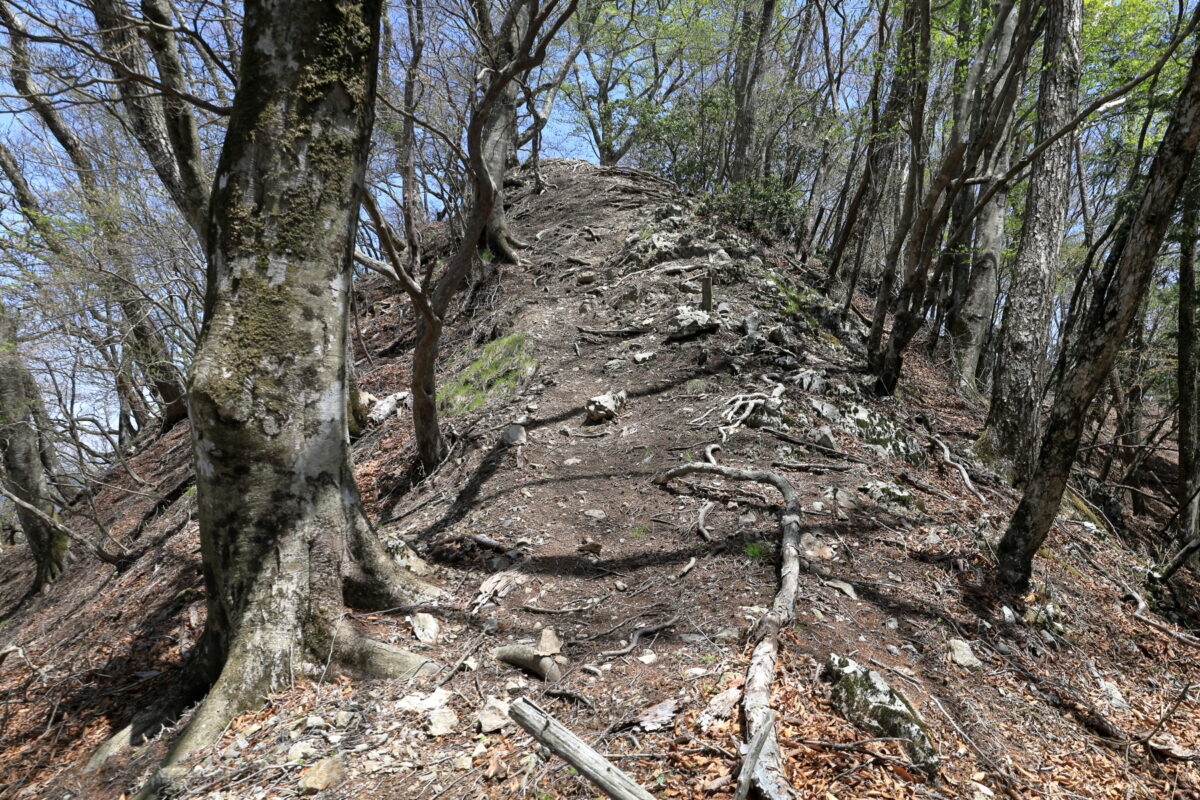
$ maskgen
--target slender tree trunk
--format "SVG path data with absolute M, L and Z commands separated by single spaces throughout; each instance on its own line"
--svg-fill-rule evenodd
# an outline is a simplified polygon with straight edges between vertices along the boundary
M 0 304 L 0 467 L 0 478 L 9 491 L 47 516 L 53 517 L 55 509 L 50 482 L 53 478 L 50 468 L 54 462 L 53 448 L 48 438 L 39 390 L 31 374 L 22 361 L 16 347 L 16 323 Z M 64 533 L 46 524 L 37 514 L 18 505 L 16 512 L 34 559 L 35 575 L 30 593 L 42 591 L 62 573 L 68 558 L 68 539 Z
M 482 135 L 483 156 L 496 188 L 495 200 L 486 224 L 482 245 L 499 261 L 506 263 L 516 263 L 520 260 L 516 251 L 527 246 L 511 232 L 505 206 L 504 180 L 509 168 L 517 162 L 516 146 L 517 138 L 516 116 L 518 89 L 516 82 L 507 82 L 497 97 L 490 113 L 484 123 Z M 529 28 L 530 20 L 528 3 L 521 1 L 512 25 L 492 33 L 490 23 L 481 26 L 481 34 L 488 40 L 485 44 L 486 63 L 496 71 L 513 60 Z M 475 0 L 483 19 L 489 14 L 486 5 Z
M 757 123 L 757 96 L 776 6 L 776 0 L 763 0 L 759 15 L 755 17 L 748 8 L 744 11 L 741 54 L 735 78 L 735 113 L 733 127 L 732 157 L 730 162 L 729 179 L 734 183 L 746 181 L 755 176 L 755 139 Z
M 1075 339 L 1062 384 L 1055 396 L 1038 456 L 1026 484 L 1026 490 L 998 546 L 997 579 L 1008 588 L 1020 590 L 1029 584 L 1033 558 L 1043 543 L 1057 513 L 1076 454 L 1088 408 L 1109 373 L 1153 275 L 1154 264 L 1172 217 L 1172 210 L 1190 170 L 1200 138 L 1200 48 L 1195 52 L 1174 113 L 1149 172 L 1138 209 L 1118 236 L 1096 286 L 1080 335 Z
M 1195 259 L 1197 240 L 1197 216 L 1200 209 L 1200 185 L 1189 186 L 1184 196 L 1178 240 L 1180 248 L 1179 273 L 1177 382 L 1179 402 L 1178 420 L 1179 472 L 1176 489 L 1178 501 L 1182 507 L 1179 516 L 1179 539 L 1186 542 L 1197 536 L 1200 519 L 1200 500 L 1193 496 L 1200 478 L 1197 474 L 1197 348 Z
M 1033 162 L 1021 236 L 1014 263 L 1013 280 L 1003 314 L 998 361 L 985 437 L 990 436 L 996 451 L 1013 459 L 1015 476 L 1028 476 L 1040 437 L 1041 425 L 1040 409 L 1054 284 L 1070 189 L 1071 138 L 1065 137 L 1049 147 Z M 1037 141 L 1042 141 L 1067 124 L 1077 112 L 1081 62 L 1082 0 L 1049 0 L 1042 69 L 1037 108 Z

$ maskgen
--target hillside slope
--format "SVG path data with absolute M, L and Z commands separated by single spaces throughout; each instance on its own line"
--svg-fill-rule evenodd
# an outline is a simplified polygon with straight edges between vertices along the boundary
M 997 598 L 989 587 L 990 550 L 1016 500 L 1013 491 L 967 455 L 985 412 L 952 389 L 943 365 L 926 361 L 921 347 L 895 400 L 877 401 L 861 385 L 860 328 L 812 291 L 785 251 L 712 226 L 666 183 L 639 172 L 558 160 L 544 163 L 546 193 L 516 187 L 510 218 L 530 246 L 521 267 L 500 267 L 463 299 L 443 346 L 442 387 L 454 448 L 433 478 L 413 484 L 410 420 L 402 404 L 370 425 L 353 446 L 363 498 L 384 537 L 413 543 L 447 596 L 434 606 L 351 617 L 373 635 L 427 653 L 443 670 L 409 682 L 332 680 L 282 691 L 191 762 L 180 796 L 206 799 L 292 797 L 331 778 L 322 798 L 593 798 L 598 791 L 510 723 L 481 733 L 478 715 L 524 695 L 534 699 L 660 797 L 732 797 L 745 729 L 736 704 L 744 680 L 751 626 L 776 595 L 780 497 L 771 487 L 696 475 L 656 484 L 664 470 L 712 455 L 723 464 L 771 469 L 788 480 L 803 502 L 797 619 L 786 628 L 773 695 L 785 772 L 801 797 L 1031 797 L 1150 798 L 1197 796 L 1200 772 L 1182 757 L 1200 746 L 1196 693 L 1188 694 L 1199 644 L 1129 596 L 1147 564 L 1135 522 L 1118 537 L 1088 510 L 1062 516 L 1036 569 L 1037 591 L 1024 598 Z M 164 751 L 163 739 L 114 758 L 95 773 L 83 769 L 95 747 L 168 685 L 203 625 L 204 610 L 186 425 L 119 465 L 88 501 L 108 534 L 76 518 L 81 536 L 109 535 L 130 551 L 123 572 L 82 557 L 52 592 L 16 607 L 31 574 L 19 547 L 0 552 L 0 614 L 0 646 L 20 646 L 0 664 L 0 798 L 116 797 L 137 787 Z M 936 781 L 922 776 L 905 747 L 849 724 L 835 708 L 821 667 L 832 653 L 875 670 L 919 712 L 942 762 Z M 385 399 L 407 386 L 413 315 L 401 295 L 374 279 L 360 287 L 355 337 L 362 388 Z M 544 681 L 493 658 L 496 648 L 523 643 L 559 650 L 559 681 Z M 613 419 L 589 423 L 587 401 L 610 392 L 626 394 Z M 705 272 L 713 276 L 714 314 L 707 323 L 697 314 Z M 485 713 L 485 730 L 505 719 Z

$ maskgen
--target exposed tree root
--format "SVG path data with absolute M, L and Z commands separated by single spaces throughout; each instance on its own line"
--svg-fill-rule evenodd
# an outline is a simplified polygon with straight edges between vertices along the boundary
M 780 522 L 781 546 L 779 587 L 771 608 L 756 621 L 752 637 L 755 644 L 747 674 L 743 698 L 743 708 L 747 724 L 747 737 L 752 741 L 763 735 L 761 751 L 752 765 L 753 782 L 763 797 L 773 800 L 788 800 L 795 794 L 783 771 L 770 701 L 779 649 L 779 633 L 794 617 L 799 575 L 804 562 L 800 554 L 800 521 L 802 513 L 800 498 L 787 480 L 773 472 L 732 468 L 713 463 L 694 463 L 675 467 L 655 480 L 659 484 L 684 475 L 700 473 L 716 475 L 732 480 L 765 483 L 775 487 L 783 496 L 785 503 Z

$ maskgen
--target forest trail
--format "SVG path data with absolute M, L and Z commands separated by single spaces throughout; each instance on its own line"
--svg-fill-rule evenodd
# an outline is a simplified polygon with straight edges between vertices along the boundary
M 1035 573 L 1038 590 L 1010 609 L 990 589 L 991 550 L 1016 502 L 1016 493 L 969 454 L 986 412 L 951 387 L 950 370 L 915 347 L 896 397 L 878 401 L 862 384 L 862 326 L 792 276 L 804 274 L 786 248 L 722 230 L 662 180 L 631 170 L 553 159 L 542 164 L 547 191 L 536 195 L 528 171 L 510 192 L 512 228 L 530 244 L 519 267 L 501 267 L 463 298 L 447 330 L 439 376 L 455 446 L 434 478 L 411 485 L 411 427 L 403 403 L 368 427 L 353 445 L 360 491 L 384 538 L 413 543 L 445 596 L 431 606 L 351 617 L 376 637 L 428 655 L 440 671 L 408 682 L 332 680 L 275 694 L 261 711 L 238 718 L 217 745 L 193 755 L 178 796 L 225 800 L 296 796 L 406 798 L 593 798 L 597 789 L 536 747 L 502 712 L 519 695 L 533 698 L 660 798 L 732 798 L 744 733 L 739 708 L 752 625 L 775 596 L 780 497 L 773 488 L 696 475 L 661 485 L 653 481 L 667 469 L 713 454 L 724 465 L 771 469 L 787 479 L 803 501 L 801 572 L 796 621 L 786 629 L 772 699 L 786 774 L 802 797 L 1027 797 L 1152 798 L 1198 796 L 1200 773 L 1189 758 L 1200 746 L 1196 706 L 1174 702 L 1196 673 L 1197 641 L 1142 609 L 1131 592 L 1149 563 L 1142 538 L 1161 521 L 1148 517 L 1107 523 L 1084 502 L 1060 516 Z M 108 534 L 129 547 L 129 565 L 120 573 L 85 556 L 57 586 L 5 618 L 0 646 L 18 646 L 0 664 L 0 798 L 117 797 L 135 787 L 163 755 L 160 739 L 87 773 L 91 751 L 169 683 L 205 622 L 186 424 L 119 466 L 88 500 Z M 919 712 L 942 763 L 937 782 L 924 779 L 901 744 L 851 725 L 837 712 L 821 668 L 833 653 L 876 671 Z M 362 389 L 382 400 L 408 385 L 413 310 L 386 283 L 369 279 L 357 291 L 356 357 Z M 0 614 L 16 605 L 33 571 L 22 551 L 0 551 Z M 495 659 L 496 649 L 515 645 L 537 647 L 561 675 L 549 682 Z M 621 391 L 612 419 L 588 421 L 588 400 Z M 712 276 L 713 315 L 699 315 L 705 274 Z

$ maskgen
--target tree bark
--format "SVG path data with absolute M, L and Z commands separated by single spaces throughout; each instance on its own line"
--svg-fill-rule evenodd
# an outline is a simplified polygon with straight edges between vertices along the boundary
M 328 659 L 355 673 L 414 674 L 427 663 L 421 658 L 365 640 L 341 620 L 344 602 L 363 607 L 410 604 L 433 591 L 392 560 L 367 525 L 361 509 L 347 445 L 347 327 L 352 248 L 372 123 L 381 3 L 377 0 L 261 0 L 246 3 L 241 75 L 210 206 L 205 320 L 190 385 L 199 519 L 208 611 L 206 627 L 184 679 L 213 686 L 168 755 L 168 765 L 216 737 L 232 716 L 260 702 L 266 693 L 302 675 L 318 676 Z
M 54 452 L 46 428 L 46 418 L 38 388 L 32 375 L 22 361 L 16 347 L 16 323 L 0 304 L 0 467 L 0 478 L 9 491 L 47 516 L 52 518 L 56 510 L 50 483 L 53 478 Z M 16 513 L 34 559 L 35 574 L 30 593 L 40 592 L 62 573 L 69 555 L 69 540 L 65 533 L 52 527 L 30 510 L 17 505 Z
M 1111 371 L 1118 352 L 1153 275 L 1154 263 L 1171 220 L 1172 210 L 1192 165 L 1200 136 L 1200 48 L 1194 54 L 1172 118 L 1152 164 L 1137 210 L 1116 239 L 1095 289 L 1081 332 L 1072 345 L 1069 364 L 1049 415 L 1038 457 L 1028 480 L 1024 494 L 998 546 L 997 579 L 1009 589 L 1021 590 L 1029 584 L 1033 558 L 1044 542 L 1059 507 L 1080 440 L 1088 406 Z
M 1014 264 L 1014 275 L 1003 314 L 997 367 L 985 436 L 990 436 L 998 452 L 1013 459 L 1015 476 L 1028 475 L 1036 454 L 1041 428 L 1040 407 L 1055 278 L 1070 189 L 1071 138 L 1065 136 L 1046 149 L 1032 164 L 1024 221 Z M 1040 143 L 1071 122 L 1077 110 L 1081 65 L 1082 0 L 1049 0 L 1041 76 L 1037 106 L 1037 139 Z
M 481 244 L 497 260 L 504 263 L 519 263 L 517 250 L 528 246 L 512 234 L 505 207 L 504 179 L 508 169 L 517 162 L 516 148 L 517 140 L 516 114 L 518 87 L 516 82 L 510 81 L 504 84 L 483 124 L 482 139 L 484 161 L 495 186 L 495 196 Z M 514 59 L 530 25 L 528 3 L 521 1 L 511 22 L 493 33 L 486 4 L 476 1 L 480 21 L 481 34 L 484 38 L 484 62 L 494 71 L 498 71 Z
M 1200 520 L 1200 501 L 1195 496 L 1195 490 L 1200 478 L 1197 474 L 1197 353 L 1195 255 L 1197 240 L 1197 215 L 1200 210 L 1200 185 L 1192 185 L 1186 192 L 1183 199 L 1178 241 L 1180 247 L 1179 272 L 1177 385 L 1179 401 L 1178 422 L 1179 470 L 1176 491 L 1181 508 L 1179 515 L 1179 539 L 1186 542 L 1198 535 L 1197 524 Z
M 733 126 L 733 151 L 730 163 L 729 180 L 734 183 L 746 181 L 754 177 L 757 92 L 761 79 L 772 24 L 775 14 L 776 0 L 763 0 L 759 15 L 755 17 L 748 6 L 744 11 L 741 39 L 741 56 L 738 61 L 734 84 L 735 114 Z

